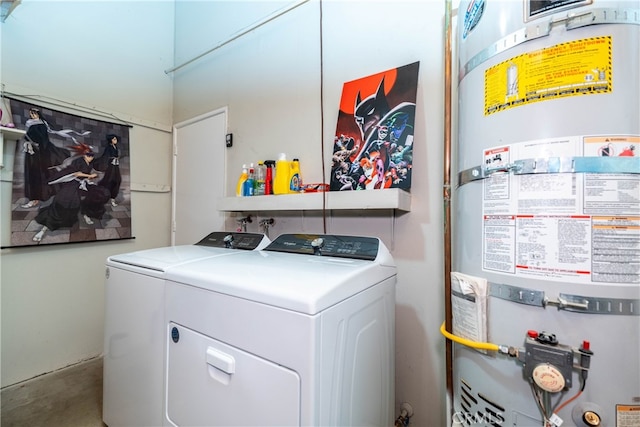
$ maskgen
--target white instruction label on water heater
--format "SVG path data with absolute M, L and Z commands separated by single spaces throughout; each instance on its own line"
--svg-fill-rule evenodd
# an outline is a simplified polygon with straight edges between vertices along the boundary
M 547 173 L 523 175 L 508 173 L 494 173 L 484 180 L 483 197 L 483 269 L 504 274 L 560 281 L 570 280 L 579 283 L 640 283 L 640 174 L 567 173 Z M 559 157 L 640 156 L 640 136 L 606 135 L 601 136 L 575 136 L 522 142 L 484 150 L 483 158 L 486 169 L 500 171 L 502 167 L 519 160 L 544 159 Z
M 640 425 L 640 405 L 616 405 L 616 427 L 634 427 Z

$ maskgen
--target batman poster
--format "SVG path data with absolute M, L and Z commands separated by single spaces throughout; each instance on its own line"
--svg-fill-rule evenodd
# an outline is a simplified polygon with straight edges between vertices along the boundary
M 411 64 L 379 73 L 360 79 L 344 83 L 342 92 L 333 149 L 330 186 L 330 191 L 371 190 L 390 188 L 410 189 L 411 184 L 415 115 L 419 61 Z

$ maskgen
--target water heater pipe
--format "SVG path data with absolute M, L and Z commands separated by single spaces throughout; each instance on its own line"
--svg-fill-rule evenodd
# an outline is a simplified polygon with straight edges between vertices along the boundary
M 507 347 L 498 345 L 493 343 L 483 342 L 479 342 L 471 340 L 452 334 L 447 331 L 445 326 L 445 322 L 443 322 L 440 328 L 441 334 L 447 338 L 449 342 L 453 341 L 466 346 L 477 349 L 495 351 L 506 352 Z
M 452 32 L 451 28 L 452 20 L 452 0 L 445 0 L 445 24 L 444 93 L 444 155 L 443 190 L 444 224 L 444 275 L 445 321 L 443 325 L 448 330 L 452 330 L 451 287 L 451 258 L 452 254 L 451 247 L 451 142 L 452 122 L 451 118 L 452 104 L 452 81 L 451 77 L 452 61 L 452 50 L 451 46 Z M 446 386 L 449 399 L 453 402 L 453 346 L 451 340 L 446 340 Z

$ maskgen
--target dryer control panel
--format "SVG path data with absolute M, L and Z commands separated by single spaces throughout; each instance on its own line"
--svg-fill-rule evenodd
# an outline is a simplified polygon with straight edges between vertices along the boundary
M 256 233 L 234 232 L 213 232 L 195 244 L 198 245 L 222 248 L 239 249 L 252 250 L 256 249 L 265 238 L 265 234 Z
M 379 249 L 379 239 L 373 237 L 330 235 L 306 234 L 283 234 L 278 237 L 264 249 L 268 251 L 294 253 L 309 255 L 313 255 L 348 258 L 372 261 L 376 259 Z

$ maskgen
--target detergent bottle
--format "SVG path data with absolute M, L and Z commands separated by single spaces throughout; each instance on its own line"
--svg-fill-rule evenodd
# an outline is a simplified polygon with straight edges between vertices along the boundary
M 236 196 L 240 197 L 244 195 L 244 189 L 245 181 L 247 180 L 248 176 L 248 172 L 247 165 L 243 164 L 242 168 L 242 172 L 237 182 L 236 191 Z
M 297 193 L 301 191 L 302 187 L 302 182 L 299 163 L 299 159 L 295 158 L 291 162 L 290 166 L 290 170 L 289 191 L 291 193 Z
M 277 195 L 278 194 L 286 194 L 290 192 L 291 164 L 291 162 L 286 159 L 286 154 L 281 152 L 276 162 L 275 175 L 273 186 L 273 193 Z

